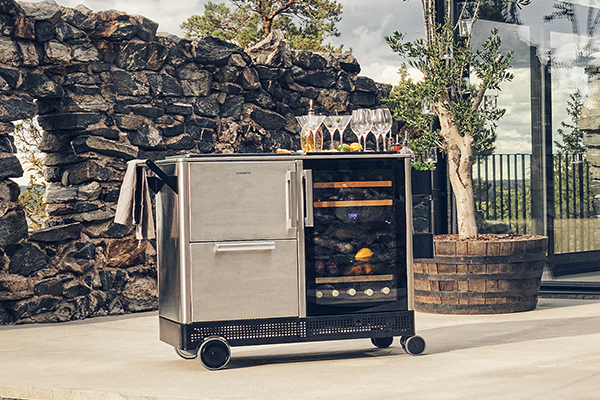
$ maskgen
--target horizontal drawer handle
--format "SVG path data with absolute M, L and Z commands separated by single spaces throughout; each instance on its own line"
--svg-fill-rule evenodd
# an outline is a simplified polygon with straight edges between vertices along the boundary
M 266 251 L 275 249 L 275 241 L 261 241 L 259 242 L 247 242 L 225 243 L 215 243 L 215 252 L 220 252 L 243 251 Z

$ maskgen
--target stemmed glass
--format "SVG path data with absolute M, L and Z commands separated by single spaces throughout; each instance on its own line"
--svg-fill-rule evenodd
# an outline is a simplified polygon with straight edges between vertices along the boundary
M 372 131 L 375 137 L 376 141 L 376 151 L 380 152 L 379 141 L 386 130 L 383 109 L 376 109 L 371 111 Z
M 338 129 L 340 133 L 340 145 L 343 141 L 343 133 L 346 128 L 352 117 L 350 115 L 336 116 L 326 116 L 324 120 L 324 125 L 328 130 L 331 136 L 331 149 L 334 150 L 334 143 L 333 145 L 335 129 Z
M 316 115 L 311 115 L 297 116 L 296 118 L 300 125 L 302 129 L 301 136 L 301 140 L 302 148 L 305 153 L 310 152 L 316 151 L 320 151 L 319 145 L 315 139 L 316 131 L 319 127 L 323 121 L 324 116 Z M 322 145 L 322 139 L 321 141 L 321 147 Z
M 384 128 L 383 134 L 384 152 L 386 149 L 386 140 L 388 132 L 391 132 L 392 124 L 393 126 L 393 121 L 391 113 L 389 109 L 385 108 L 381 110 L 383 110 Z
M 328 131 L 329 131 L 331 139 L 330 144 L 330 149 L 334 151 L 334 134 L 336 130 L 338 127 L 340 120 L 340 118 L 336 116 L 325 116 L 324 120 L 324 124 Z
M 351 127 L 357 137 L 360 145 L 360 139 L 363 138 L 364 146 L 362 151 L 366 150 L 366 137 L 370 131 L 372 125 L 370 115 L 370 110 L 364 109 L 359 109 L 357 110 L 353 110 L 352 114 Z
M 350 115 L 344 115 L 342 116 L 336 116 L 336 118 L 339 118 L 338 126 L 338 130 L 340 135 L 340 144 L 344 143 L 343 142 L 343 134 L 346 129 L 352 118 L 352 116 Z

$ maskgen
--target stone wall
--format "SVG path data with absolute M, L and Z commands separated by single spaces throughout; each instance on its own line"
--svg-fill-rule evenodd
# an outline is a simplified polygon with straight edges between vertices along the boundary
M 391 88 L 359 75 L 360 66 L 352 55 L 292 51 L 277 31 L 253 49 L 245 50 L 210 36 L 192 41 L 156 32 L 158 25 L 147 18 L 111 10 L 94 12 L 83 6 L 65 8 L 52 1 L 33 3 L 0 0 L 0 324 L 73 320 L 95 316 L 149 310 L 157 307 L 155 245 L 153 241 L 138 242 L 131 233 L 133 228 L 112 223 L 126 162 L 135 158 L 161 159 L 167 156 L 186 153 L 272 152 L 279 148 L 298 149 L 300 144 L 295 116 L 306 114 L 311 99 L 318 113 L 346 113 L 356 108 L 377 106 Z M 48 214 L 44 230 L 28 231 L 23 210 L 17 203 L 19 188 L 10 178 L 22 177 L 23 170 L 15 154 L 12 121 L 37 116 L 44 133 L 40 148 L 45 154 L 46 201 Z

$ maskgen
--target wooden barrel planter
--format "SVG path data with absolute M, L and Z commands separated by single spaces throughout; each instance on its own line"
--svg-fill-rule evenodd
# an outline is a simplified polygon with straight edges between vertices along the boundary
M 414 259 L 414 268 L 415 310 L 425 312 L 455 314 L 482 314 L 505 313 L 527 311 L 535 309 L 547 251 L 547 238 L 539 236 L 511 236 L 496 239 L 462 241 L 440 236 L 434 239 L 434 259 Z

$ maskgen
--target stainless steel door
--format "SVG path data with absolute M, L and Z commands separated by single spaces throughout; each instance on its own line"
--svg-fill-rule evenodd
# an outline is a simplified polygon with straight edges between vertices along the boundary
M 230 320 L 285 317 L 297 317 L 299 312 L 297 250 L 297 240 L 265 240 L 259 241 L 191 243 L 192 283 L 192 318 L 193 322 L 220 320 Z
M 296 161 L 230 161 L 226 162 L 189 162 L 190 200 L 190 238 L 191 242 L 210 241 L 274 239 L 296 238 Z

